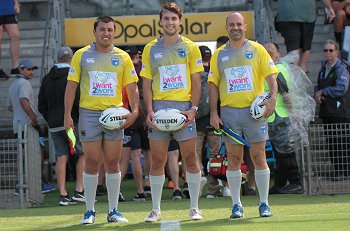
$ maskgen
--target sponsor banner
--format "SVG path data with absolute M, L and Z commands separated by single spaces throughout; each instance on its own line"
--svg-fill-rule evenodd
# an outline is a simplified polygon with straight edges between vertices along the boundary
M 116 36 L 114 42 L 115 45 L 145 44 L 156 38 L 162 34 L 162 29 L 159 24 L 159 15 L 144 15 L 142 16 L 131 16 L 113 17 L 116 21 Z M 218 13 L 199 13 L 195 14 L 189 13 L 183 15 L 182 22 L 180 29 L 180 34 L 196 42 L 203 41 L 215 41 L 219 36 L 226 35 L 225 25 L 226 17 L 230 12 L 222 12 Z M 65 45 L 73 47 L 82 47 L 94 41 L 93 30 L 93 24 L 96 18 L 67 18 L 65 21 Z M 242 11 L 241 13 L 245 16 L 246 22 L 248 25 L 246 37 L 252 39 L 255 37 L 254 26 L 254 11 Z

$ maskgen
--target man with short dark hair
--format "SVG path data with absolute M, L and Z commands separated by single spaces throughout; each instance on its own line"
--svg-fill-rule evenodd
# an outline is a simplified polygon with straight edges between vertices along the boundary
M 203 218 L 198 208 L 198 202 L 200 185 L 201 173 L 196 157 L 195 143 L 196 139 L 196 133 L 195 116 L 198 108 L 201 92 L 201 85 L 200 74 L 203 70 L 202 61 L 198 46 L 188 39 L 180 35 L 179 32 L 183 10 L 173 2 L 167 4 L 160 9 L 160 25 L 163 30 L 163 35 L 147 44 L 144 49 L 142 58 L 143 68 L 140 74 L 143 78 L 143 94 L 147 110 L 147 123 L 149 127 L 149 135 L 152 159 L 150 178 L 153 208 L 151 212 L 145 219 L 146 222 L 154 222 L 159 220 L 161 215 L 160 208 L 162 189 L 165 180 L 164 169 L 166 162 L 169 143 L 173 136 L 179 143 L 183 162 L 186 166 L 186 178 L 188 185 L 191 203 L 190 208 L 190 220 L 199 220 Z M 179 110 L 188 117 L 188 120 L 181 129 L 173 132 L 160 132 L 152 122 L 155 112 L 165 108 L 174 108 Z M 170 79 L 177 79 L 171 84 L 166 80 Z
M 65 95 L 65 111 L 64 126 L 67 131 L 75 126 L 72 117 L 72 109 L 78 84 L 80 87 L 80 102 L 79 127 L 80 139 L 82 143 L 85 157 L 85 167 L 83 175 L 86 203 L 86 211 L 80 223 L 83 224 L 93 224 L 95 220 L 95 210 L 94 205 L 95 201 L 99 167 L 102 154 L 103 156 L 106 172 L 106 182 L 108 197 L 108 207 L 107 222 L 129 222 L 118 210 L 118 199 L 120 190 L 121 176 L 119 164 L 122 147 L 122 143 L 124 134 L 123 130 L 133 124 L 138 116 L 139 106 L 139 96 L 137 86 L 137 82 L 138 78 L 130 57 L 126 52 L 118 48 L 113 45 L 113 40 L 116 34 L 116 27 L 115 20 L 108 16 L 100 16 L 95 20 L 93 30 L 95 42 L 78 50 L 73 56 L 69 72 L 67 85 Z M 110 130 L 103 127 L 99 122 L 99 118 L 102 112 L 109 108 L 122 106 L 122 89 L 124 85 L 126 87 L 129 101 L 132 113 L 121 117 L 126 119 L 125 124 L 116 130 Z

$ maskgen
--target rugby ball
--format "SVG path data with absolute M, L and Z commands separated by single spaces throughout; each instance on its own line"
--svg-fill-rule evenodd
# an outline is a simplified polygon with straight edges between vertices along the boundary
M 271 97 L 271 96 L 270 92 L 264 92 L 255 98 L 251 105 L 250 110 L 250 115 L 251 115 L 253 119 L 258 120 L 264 120 L 265 118 L 264 119 L 263 115 L 266 109 L 266 106 L 264 105 L 260 106 L 259 104 L 270 99 Z
M 181 111 L 176 109 L 166 108 L 168 109 L 162 109 L 156 112 L 153 117 L 152 121 L 155 125 L 160 131 L 175 131 L 180 130 L 187 120 L 187 116 L 181 113 Z
M 123 107 L 112 107 L 103 111 L 100 116 L 99 121 L 103 127 L 110 130 L 114 130 L 119 128 L 120 127 L 125 124 L 126 120 L 121 118 L 121 117 L 131 113 L 130 112 L 130 111 Z

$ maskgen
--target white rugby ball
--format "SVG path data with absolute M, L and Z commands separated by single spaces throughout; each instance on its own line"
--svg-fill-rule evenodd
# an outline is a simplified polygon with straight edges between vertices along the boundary
M 99 120 L 99 121 L 103 127 L 110 130 L 114 130 L 119 128 L 120 127 L 125 124 L 126 120 L 127 119 L 123 119 L 120 117 L 131 113 L 130 112 L 128 109 L 127 109 L 123 107 L 113 107 L 107 109 L 102 112 L 100 117 Z
M 264 105 L 260 106 L 259 104 L 270 99 L 271 97 L 271 96 L 270 92 L 264 92 L 255 98 L 251 105 L 250 109 L 250 113 L 253 119 L 254 118 L 256 120 L 264 120 L 265 118 L 264 119 L 263 115 L 266 109 L 266 106 Z
M 166 109 L 162 109 L 156 112 L 153 117 L 152 121 L 155 125 L 160 131 L 176 131 L 182 128 L 182 126 L 186 123 L 187 117 L 186 115 L 182 114 L 180 110 L 168 108 Z

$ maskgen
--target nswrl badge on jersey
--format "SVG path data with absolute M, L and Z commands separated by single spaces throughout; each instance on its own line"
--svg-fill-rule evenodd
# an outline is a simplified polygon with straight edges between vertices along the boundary
M 186 50 L 183 48 L 179 49 L 178 50 L 178 55 L 182 58 L 184 58 L 186 55 Z
M 119 64 L 119 58 L 112 58 L 111 60 L 111 64 L 114 66 L 118 66 Z

